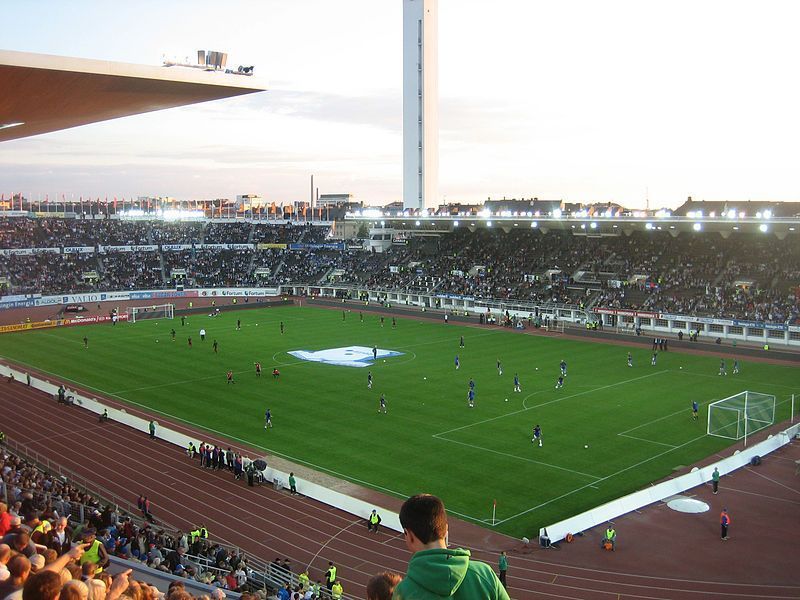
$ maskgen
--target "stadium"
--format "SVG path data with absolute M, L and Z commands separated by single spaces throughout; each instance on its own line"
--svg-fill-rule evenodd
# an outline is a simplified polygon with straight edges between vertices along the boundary
M 800 394 L 800 202 L 686 202 L 672 211 L 525 198 L 415 206 L 435 182 L 435 164 L 423 163 L 404 184 L 415 198 L 379 208 L 343 201 L 320 204 L 318 196 L 286 204 L 161 198 L 37 198 L 14 192 L 0 198 L 0 390 L 3 478 L 0 518 L 8 565 L 20 555 L 62 568 L 117 597 L 248 598 L 364 598 L 370 578 L 384 571 L 406 574 L 410 546 L 399 517 L 404 500 L 421 492 L 439 496 L 447 507 L 450 547 L 462 547 L 497 571 L 500 552 L 508 555 L 507 593 L 510 598 L 793 598 L 800 594 L 792 542 L 797 531 Z M 0 51 L 0 80 L 30 100 L 3 109 L 18 116 L 0 132 L 4 141 L 141 113 L 266 91 L 249 73 L 149 67 Z M 95 560 L 73 560 L 61 519 L 76 542 L 98 540 L 104 549 Z M 95 572 L 98 563 L 115 575 L 134 569 L 124 594 Z M 720 511 L 732 515 L 731 534 L 720 530 Z M 413 146 L 437 147 L 423 130 Z M 381 516 L 374 533 L 366 527 L 374 510 Z M 60 98 L 39 93 L 58 86 Z

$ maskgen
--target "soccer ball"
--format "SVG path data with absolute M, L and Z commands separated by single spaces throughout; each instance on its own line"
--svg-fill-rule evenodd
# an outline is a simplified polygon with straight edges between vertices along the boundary
M 155 339 L 155 343 L 159 343 L 159 342 L 158 338 L 156 341 Z
M 585 449 L 588 449 L 589 447 L 588 443 L 587 445 L 584 446 Z
M 255 326 L 258 326 L 260 324 L 256 323 Z
M 424 380 L 427 380 L 427 377 L 423 377 Z
M 386 361 L 384 358 L 383 362 L 386 363 Z
M 508 402 L 508 398 L 505 398 L 505 401 Z
M 539 369 L 540 368 L 536 367 L 535 370 L 538 371 Z
M 682 370 L 682 366 L 679 366 L 679 369 Z

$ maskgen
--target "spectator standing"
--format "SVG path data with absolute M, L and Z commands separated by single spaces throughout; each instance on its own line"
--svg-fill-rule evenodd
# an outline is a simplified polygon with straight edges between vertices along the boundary
M 151 420 L 149 423 L 149 434 L 151 439 L 155 439 L 156 429 L 156 425 L 155 421 Z
M 726 508 L 723 508 L 720 515 L 721 535 L 721 540 L 728 540 L 728 529 L 731 523 L 731 520 Z
M 406 545 L 413 555 L 409 562 L 406 576 L 394 590 L 393 600 L 412 600 L 441 598 L 501 600 L 509 600 L 509 596 L 492 569 L 485 563 L 470 560 L 470 551 L 463 549 L 448 549 L 446 541 L 448 530 L 447 516 L 444 505 L 440 499 L 427 493 L 409 498 L 403 505 L 399 515 Z
M 293 494 L 297 494 L 296 484 L 296 480 L 294 476 L 293 472 L 290 472 L 289 478 L 288 483 L 289 481 L 290 493 Z
M 506 551 L 502 551 L 499 560 L 498 564 L 499 574 L 499 579 L 503 587 L 507 589 L 507 576 L 508 564 L 507 555 Z
M 331 591 L 334 584 L 336 580 L 337 569 L 333 562 L 329 560 L 329 566 L 325 574 L 326 582 L 326 586 L 329 592 Z

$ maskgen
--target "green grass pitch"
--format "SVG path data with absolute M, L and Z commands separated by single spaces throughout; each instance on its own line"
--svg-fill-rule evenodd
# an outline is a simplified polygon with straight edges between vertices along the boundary
M 402 497 L 423 491 L 441 495 L 451 513 L 490 527 L 493 500 L 497 499 L 497 529 L 516 536 L 534 536 L 538 528 L 638 489 L 731 444 L 726 440 L 705 435 L 707 404 L 747 389 L 776 395 L 779 421 L 789 417 L 789 395 L 800 392 L 796 369 L 741 360 L 738 375 L 718 376 L 719 358 L 660 352 L 656 366 L 650 366 L 650 347 L 632 348 L 633 368 L 626 367 L 627 347 L 516 333 L 498 328 L 477 328 L 403 318 L 393 330 L 390 317 L 381 329 L 378 316 L 351 311 L 343 322 L 341 311 L 304 307 L 279 307 L 222 312 L 221 316 L 191 315 L 183 328 L 179 319 L 55 329 L 0 336 L 0 354 L 108 395 L 217 432 L 346 479 Z M 291 350 L 318 350 L 353 345 L 376 346 L 404 353 L 366 369 L 303 362 L 286 353 Z M 554 389 L 562 358 L 569 364 L 564 388 Z M 466 398 L 470 376 L 476 381 L 476 407 L 470 410 Z M 531 443 L 531 430 L 538 423 L 543 429 L 543 447 Z M 263 415 L 266 408 L 272 409 L 274 428 L 264 431 Z M 379 394 L 385 393 L 389 414 L 378 413 Z M 690 403 L 700 401 L 700 419 L 692 421 Z M 523 392 L 513 392 L 514 372 L 519 372 Z M 255 377 L 254 361 L 264 365 L 262 378 Z M 227 385 L 225 373 L 234 370 L 236 385 Z M 367 370 L 374 374 L 373 390 L 367 390 Z M 282 371 L 279 382 L 270 377 L 275 365 Z M 199 328 L 207 329 L 206 342 L 199 341 Z M 219 341 L 219 354 L 212 353 L 212 340 Z M 454 355 L 459 354 L 462 368 L 455 370 Z M 178 340 L 172 342 L 168 331 L 174 326 Z M 503 376 L 496 370 L 496 359 L 502 360 Z M 280 334 L 279 321 L 286 323 L 285 335 Z M 89 338 L 89 349 L 83 349 L 83 335 Z M 459 349 L 459 336 L 465 337 L 465 348 Z M 238 317 L 243 329 L 234 328 Z

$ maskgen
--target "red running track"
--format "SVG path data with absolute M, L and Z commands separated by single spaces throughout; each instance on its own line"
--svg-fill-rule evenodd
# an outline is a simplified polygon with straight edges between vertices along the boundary
M 11 437 L 131 502 L 141 493 L 151 498 L 155 517 L 185 529 L 204 521 L 213 537 L 269 561 L 276 557 L 289 557 L 295 569 L 308 563 L 312 579 L 321 579 L 329 559 L 335 562 L 347 596 L 364 598 L 364 586 L 369 576 L 384 569 L 404 573 L 409 556 L 400 536 L 388 530 L 369 535 L 362 520 L 312 500 L 273 490 L 271 486 L 249 487 L 226 472 L 211 472 L 188 460 L 183 450 L 116 423 L 98 424 L 96 416 L 80 408 L 57 405 L 49 396 L 18 383 L 0 385 L 0 411 L 3 429 Z M 786 534 L 783 544 L 764 535 L 737 535 L 737 525 L 743 520 L 744 504 L 731 508 L 733 519 L 732 540 L 721 542 L 716 531 L 715 507 L 687 533 L 676 530 L 676 514 L 660 505 L 617 521 L 621 539 L 618 553 L 603 552 L 595 546 L 596 533 L 558 551 L 526 547 L 511 539 L 451 518 L 451 543 L 471 548 L 474 555 L 495 565 L 499 548 L 510 551 L 509 592 L 513 599 L 558 598 L 581 600 L 686 599 L 736 600 L 747 598 L 800 598 L 800 578 L 797 574 L 795 541 L 799 532 L 800 489 L 794 478 L 783 484 L 780 478 L 794 477 L 794 460 L 800 457 L 800 447 L 795 443 L 782 455 L 764 461 L 775 470 L 736 475 L 736 491 L 722 487 L 728 503 L 734 505 L 734 495 L 762 503 L 765 497 L 773 498 L 762 516 L 773 519 Z M 398 499 L 383 497 L 376 505 L 397 508 Z M 777 478 L 773 489 L 765 491 L 763 477 Z M 185 425 L 170 422 L 169 426 L 188 431 Z M 127 406 L 128 411 L 146 416 L 145 412 Z M 197 436 L 215 442 L 205 431 Z M 243 447 L 226 441 L 224 446 Z M 696 495 L 709 494 L 701 488 Z M 106 398 L 108 405 L 120 405 Z

